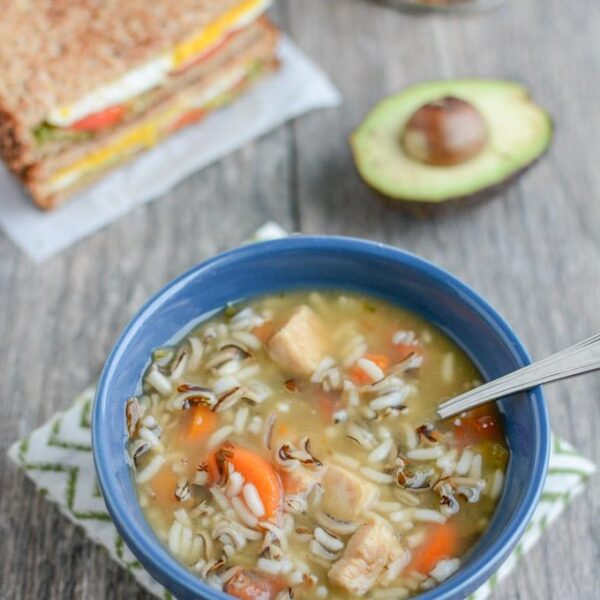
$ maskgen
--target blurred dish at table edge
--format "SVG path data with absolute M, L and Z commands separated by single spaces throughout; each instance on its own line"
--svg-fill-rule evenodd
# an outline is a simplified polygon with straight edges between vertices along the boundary
M 375 106 L 350 138 L 358 173 L 368 185 L 398 206 L 426 215 L 438 208 L 458 201 L 479 200 L 497 193 L 521 175 L 547 151 L 553 136 L 553 125 L 549 114 L 532 100 L 526 88 L 519 84 L 502 80 L 467 79 L 434 81 L 417 84 L 385 99 Z
M 110 0 L 99 5 L 90 1 L 66 0 L 61 11 L 28 0 L 6 6 L 0 25 L 0 151 L 5 162 L 22 181 L 37 205 L 48 210 L 103 174 L 236 98 L 260 79 L 278 67 L 276 55 L 278 31 L 264 14 L 272 0 L 186 0 L 126 1 Z M 36 39 L 36 43 L 16 44 L 13 32 L 18 30 L 20 39 Z

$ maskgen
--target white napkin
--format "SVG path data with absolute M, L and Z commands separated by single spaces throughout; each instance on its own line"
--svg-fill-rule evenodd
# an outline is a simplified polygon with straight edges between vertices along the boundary
M 231 105 L 211 115 L 204 121 L 180 132 L 139 157 L 136 161 L 117 170 L 54 212 L 45 213 L 33 207 L 17 179 L 0 163 L 0 228 L 36 262 L 41 262 L 125 214 L 137 205 L 157 198 L 186 177 L 288 120 L 313 109 L 339 105 L 342 97 L 322 71 L 285 36 L 280 45 L 279 54 L 282 64 L 282 69 Z

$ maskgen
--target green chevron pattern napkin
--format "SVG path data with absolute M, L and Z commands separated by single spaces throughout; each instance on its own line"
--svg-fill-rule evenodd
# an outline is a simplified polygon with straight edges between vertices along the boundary
M 56 503 L 63 514 L 74 523 L 80 526 L 93 541 L 104 546 L 114 560 L 131 572 L 141 585 L 156 596 L 171 599 L 170 594 L 150 577 L 128 549 L 112 523 L 104 504 L 95 476 L 91 447 L 90 417 L 95 389 L 89 388 L 77 398 L 66 412 L 58 414 L 28 437 L 14 444 L 9 451 L 9 456 L 32 480 L 40 492 L 45 494 L 49 500 Z M 516 549 L 491 579 L 468 600 L 483 600 L 489 597 L 500 582 L 510 574 L 519 560 L 540 538 L 545 528 L 561 514 L 569 503 L 582 491 L 586 481 L 595 471 L 595 466 L 575 451 L 568 443 L 554 437 L 548 475 L 541 500 L 527 529 Z M 277 224 L 268 223 L 256 232 L 254 240 L 271 239 L 288 235 Z

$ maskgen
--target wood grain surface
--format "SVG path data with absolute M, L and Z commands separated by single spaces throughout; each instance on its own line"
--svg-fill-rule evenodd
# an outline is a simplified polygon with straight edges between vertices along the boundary
M 346 97 L 342 107 L 304 116 L 188 179 L 159 201 L 139 208 L 116 223 L 41 266 L 35 266 L 4 237 L 0 236 L 0 461 L 0 597 L 4 599 L 61 599 L 149 598 L 130 577 L 62 517 L 6 459 L 7 446 L 63 408 L 96 377 L 117 334 L 147 296 L 183 270 L 214 253 L 237 244 L 268 218 L 301 232 L 352 235 L 387 242 L 415 252 L 446 267 L 480 291 L 507 317 L 536 358 L 600 330 L 600 3 L 596 0 L 509 0 L 501 10 L 469 17 L 410 16 L 364 0 L 280 0 L 273 15 L 306 51 L 324 67 Z M 556 138 L 548 156 L 502 196 L 485 204 L 420 221 L 380 203 L 356 176 L 346 139 L 373 103 L 386 94 L 426 78 L 484 76 L 515 79 L 526 83 L 556 119 Z M 531 600 L 587 600 L 600 598 L 600 477 L 596 477 L 496 594 L 496 598 Z M 554 430 L 600 464 L 600 376 L 593 375 L 547 389 Z

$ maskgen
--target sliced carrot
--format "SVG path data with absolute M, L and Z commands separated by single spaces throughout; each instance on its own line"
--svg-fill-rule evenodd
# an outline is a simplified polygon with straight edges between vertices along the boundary
M 275 323 L 272 321 L 268 321 L 254 328 L 251 331 L 263 344 L 267 342 L 270 337 L 271 337 L 275 330 Z
M 175 502 L 176 500 L 174 493 L 177 486 L 178 479 L 176 474 L 173 471 L 170 465 L 166 464 L 160 470 L 151 480 L 149 484 L 155 494 L 156 500 L 162 504 L 165 504 L 169 502 Z
M 187 441 L 196 443 L 205 441 L 216 428 L 217 424 L 217 416 L 207 407 L 199 405 L 190 409 L 185 435 Z
M 355 365 L 350 369 L 350 377 L 357 385 L 366 385 L 373 382 L 373 379 L 364 371 L 359 366 Z M 381 354 L 365 354 L 362 358 L 368 359 L 384 371 L 388 368 L 390 362 L 388 356 Z
M 242 475 L 247 483 L 253 484 L 256 488 L 265 509 L 265 519 L 274 520 L 280 513 L 283 501 L 283 496 L 281 480 L 272 465 L 256 452 L 239 446 L 228 446 L 222 450 L 225 461 L 233 464 L 234 469 Z M 217 469 L 217 462 L 214 457 L 219 451 L 208 460 L 209 473 L 214 479 Z
M 429 574 L 439 561 L 445 559 L 450 558 L 456 553 L 459 537 L 456 529 L 454 525 L 450 523 L 445 523 L 432 526 L 429 531 L 424 541 L 421 545 L 414 549 L 412 559 L 406 568 L 406 572 L 415 571 L 419 572 L 425 575 Z
M 460 446 L 465 446 L 484 441 L 503 443 L 504 437 L 499 415 L 493 412 L 487 406 L 481 406 L 468 412 L 454 421 L 454 432 L 456 440 Z

